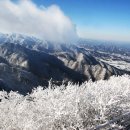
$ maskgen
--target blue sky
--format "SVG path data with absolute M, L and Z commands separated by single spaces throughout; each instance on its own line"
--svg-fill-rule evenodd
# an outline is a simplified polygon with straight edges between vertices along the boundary
M 101 39 L 122 40 L 130 41 L 130 0 L 34 0 L 32 1 L 38 5 L 43 5 L 46 7 L 50 6 L 50 5 L 54 4 L 58 5 L 65 14 L 66 15 L 70 17 L 74 24 L 76 24 L 78 33 L 81 37 L 97 39 Z

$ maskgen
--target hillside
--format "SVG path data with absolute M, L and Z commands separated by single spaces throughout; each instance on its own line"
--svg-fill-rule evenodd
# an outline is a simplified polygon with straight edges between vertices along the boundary
M 119 75 L 128 74 L 130 73 L 125 70 L 117 69 L 117 68 L 104 62 L 100 60 L 100 58 L 97 59 L 97 57 L 92 55 L 89 51 L 86 50 L 86 48 L 80 47 L 76 44 L 51 43 L 46 41 L 41 40 L 34 37 L 24 36 L 26 35 L 14 34 L 10 35 L 6 34 L 1 34 L 0 37 L 0 73 L 1 71 L 0 78 L 0 89 L 2 90 L 3 89 L 8 91 L 12 90 L 14 91 L 18 91 L 23 94 L 25 94 L 29 92 L 31 92 L 31 90 L 39 85 L 44 86 L 48 86 L 48 82 L 51 78 L 54 84 L 61 84 L 64 79 L 65 84 L 66 83 L 70 81 L 76 83 L 82 83 L 82 82 L 90 80 L 95 81 L 102 79 L 108 79 L 113 75 Z

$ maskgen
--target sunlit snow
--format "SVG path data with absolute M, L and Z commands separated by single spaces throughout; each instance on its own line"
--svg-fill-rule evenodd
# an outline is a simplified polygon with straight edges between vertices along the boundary
M 0 91 L 0 130 L 88 130 L 94 127 L 105 123 L 130 111 L 130 77 L 126 75 L 119 77 L 112 77 L 107 81 L 102 80 L 95 82 L 86 82 L 79 86 L 75 84 L 70 83 L 66 86 L 62 85 L 58 87 L 53 85 L 50 82 L 49 88 L 44 90 L 40 86 L 36 89 L 30 94 L 23 96 L 17 93 L 13 92 L 8 93 Z M 111 126 L 122 128 L 119 120 L 117 124 L 111 124 Z M 104 130 L 108 130 L 105 127 Z M 130 123 L 130 118 L 129 121 Z M 129 124 L 124 124 L 127 125 Z

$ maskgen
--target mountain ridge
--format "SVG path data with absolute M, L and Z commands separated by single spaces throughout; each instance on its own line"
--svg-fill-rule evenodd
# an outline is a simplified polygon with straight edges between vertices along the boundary
M 115 75 L 122 75 L 129 72 L 118 69 L 106 63 L 99 60 L 98 60 L 90 54 L 91 53 L 84 48 L 82 48 L 75 44 L 55 44 L 39 40 L 35 38 L 28 37 L 20 35 L 16 36 L 16 35 L 12 36 L 11 34 L 10 39 L 8 35 L 7 38 L 4 34 L 5 37 L 3 39 L 0 35 L 0 64 L 1 64 L 8 70 L 6 73 L 1 70 L 2 75 L 0 75 L 0 86 L 5 83 L 5 87 L 7 90 L 11 90 L 18 91 L 21 93 L 26 93 L 31 91 L 31 90 L 39 85 L 46 86 L 48 85 L 48 81 L 51 79 L 54 84 L 62 84 L 63 79 L 64 80 L 66 84 L 67 82 L 71 81 L 75 83 L 81 83 L 87 80 L 92 80 L 94 81 L 102 79 L 108 79 L 110 76 Z M 18 74 L 19 76 L 20 71 L 24 72 L 23 73 L 22 77 L 23 81 L 19 81 Z M 7 73 L 11 75 L 9 76 L 14 78 L 11 80 L 7 81 L 6 77 Z M 16 72 L 12 71 L 13 72 L 9 71 L 13 68 L 17 70 Z M 11 40 L 13 36 L 16 41 L 16 43 L 13 39 L 11 42 Z M 4 82 L 6 81 L 9 85 L 10 84 L 8 88 L 8 85 Z M 9 87 L 14 85 L 14 83 L 16 87 Z M 3 87 L 0 87 L 1 89 L 5 89 Z M 13 81 L 17 82 L 16 85 Z M 19 84 L 21 84 L 20 88 Z M 27 83 L 22 83 L 25 82 Z

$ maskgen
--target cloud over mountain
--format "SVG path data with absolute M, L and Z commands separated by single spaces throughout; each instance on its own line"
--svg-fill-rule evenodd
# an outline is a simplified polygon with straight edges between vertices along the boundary
M 35 4 L 30 0 L 20 0 L 16 2 L 12 2 L 11 0 L 4 0 L 0 1 L 0 32 L 7 33 L 13 33 L 11 32 L 19 33 L 36 36 L 44 39 L 47 40 L 55 42 L 72 42 L 76 40 L 78 36 L 77 35 L 75 26 L 70 19 L 66 16 L 65 15 L 57 5 L 53 5 L 48 7 L 40 6 L 40 7 Z

